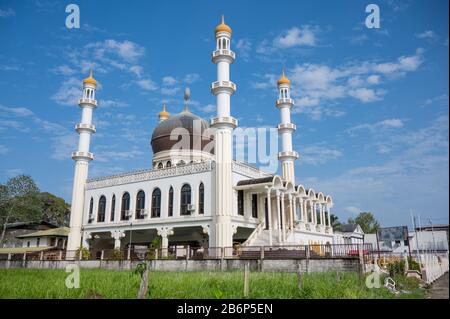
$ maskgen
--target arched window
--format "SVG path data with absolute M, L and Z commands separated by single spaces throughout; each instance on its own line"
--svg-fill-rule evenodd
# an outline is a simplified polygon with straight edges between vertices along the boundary
M 181 189 L 180 208 L 180 215 L 189 215 L 190 213 L 187 206 L 191 204 L 191 188 L 189 184 L 184 184 Z
M 103 222 L 105 221 L 106 203 L 106 197 L 102 195 L 99 200 L 97 216 L 97 222 Z
M 170 168 L 172 164 L 171 165 L 171 161 L 167 161 L 166 166 L 166 168 Z
M 115 215 L 115 209 L 116 199 L 115 195 L 113 195 L 111 204 L 111 208 L 110 221 L 114 221 Z
M 127 220 L 129 219 L 129 215 L 130 201 L 130 196 L 128 192 L 127 192 L 122 195 L 121 211 L 121 220 Z
M 90 200 L 89 210 L 88 223 L 92 223 L 93 217 L 93 208 L 94 202 L 92 196 Z
M 174 196 L 173 187 L 170 187 L 169 191 L 168 206 L 168 215 L 169 217 L 173 216 L 173 208 Z
M 159 162 L 161 163 L 158 163 L 158 169 L 160 169 L 164 168 L 164 167 L 163 163 Z
M 204 214 L 204 184 L 202 183 L 200 183 L 199 190 L 199 204 L 198 213 L 200 214 Z
M 145 194 L 142 190 L 138 192 L 136 199 L 136 219 L 143 219 L 144 217 L 144 211 L 143 211 L 145 208 Z
M 157 188 L 153 190 L 152 195 L 152 208 L 151 217 L 160 217 L 161 209 L 161 192 L 159 188 Z

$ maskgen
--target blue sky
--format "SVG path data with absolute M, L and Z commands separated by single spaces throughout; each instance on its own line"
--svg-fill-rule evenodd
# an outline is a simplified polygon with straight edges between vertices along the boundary
M 209 56 L 214 48 L 214 29 L 223 13 L 233 30 L 232 49 L 237 53 L 237 60 L 231 67 L 231 78 L 239 87 L 232 99 L 232 113 L 243 127 L 273 127 L 279 122 L 279 114 L 273 103 L 276 97 L 275 83 L 283 65 L 292 83 L 292 94 L 296 101 L 292 119 L 297 126 L 293 146 L 301 155 L 296 167 L 297 182 L 332 195 L 335 202 L 334 212 L 344 221 L 362 211 L 372 211 L 384 226 L 411 225 L 410 210 L 424 220 L 430 218 L 436 223 L 447 223 L 449 207 L 448 46 L 448 1 L 231 1 L 76 1 L 81 10 L 81 29 L 67 29 L 65 7 L 69 3 L 43 0 L 17 2 L 1 0 L 0 9 L 0 182 L 19 173 L 31 174 L 42 188 L 70 200 L 74 164 L 69 154 L 77 148 L 77 135 L 73 128 L 80 118 L 80 111 L 75 101 L 80 95 L 81 82 L 91 64 L 99 84 L 97 95 L 99 106 L 95 111 L 94 123 L 98 129 L 90 146 L 96 157 L 90 168 L 90 177 L 151 167 L 151 153 L 149 140 L 162 104 L 166 102 L 169 113 L 181 112 L 183 87 L 191 87 L 192 111 L 206 118 L 212 118 L 215 100 L 209 89 L 217 74 Z M 367 3 L 377 3 L 381 11 L 381 29 L 369 29 L 364 26 Z

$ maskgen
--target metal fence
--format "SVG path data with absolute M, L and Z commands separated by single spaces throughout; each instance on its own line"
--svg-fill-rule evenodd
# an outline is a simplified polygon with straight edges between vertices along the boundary
M 37 252 L 0 254 L 0 260 L 21 260 L 25 261 L 36 260 L 149 260 L 184 260 L 188 259 L 195 260 L 222 259 L 270 259 L 274 260 L 279 259 L 300 259 L 355 258 L 362 257 L 366 259 L 371 256 L 371 244 L 330 244 L 328 245 L 306 245 L 284 246 L 254 246 L 212 247 L 170 246 L 167 248 L 160 248 L 156 249 L 150 248 L 134 248 L 122 250 L 109 249 L 99 250 L 80 250 L 74 251 L 50 250 Z

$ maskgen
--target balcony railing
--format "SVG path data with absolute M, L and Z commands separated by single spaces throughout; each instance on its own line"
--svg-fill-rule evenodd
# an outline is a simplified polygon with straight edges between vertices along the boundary
M 221 56 L 226 56 L 231 57 L 234 61 L 235 59 L 235 53 L 233 51 L 229 50 L 220 49 L 222 50 L 217 50 L 213 52 L 212 57 L 213 61 L 217 58 Z
M 218 124 L 226 124 L 230 125 L 234 127 L 237 127 L 238 123 L 236 119 L 233 117 L 216 117 L 211 119 L 211 124 L 212 126 Z
M 93 157 L 93 153 L 89 152 L 85 152 L 77 151 L 72 153 L 72 158 L 75 159 L 82 158 L 90 160 L 93 160 L 94 156 Z
M 276 104 L 278 106 L 282 104 L 289 104 L 293 105 L 294 104 L 294 100 L 291 98 L 280 98 L 282 99 L 277 99 Z
M 280 123 L 282 124 L 278 124 L 278 129 L 282 130 L 283 129 L 293 130 L 295 131 L 296 129 L 296 125 L 292 123 Z
M 298 153 L 294 151 L 283 151 L 278 153 L 278 158 L 288 157 L 297 158 L 299 157 Z
M 236 86 L 233 82 L 229 81 L 217 81 L 212 83 L 211 89 L 213 92 L 217 90 L 217 89 L 226 88 L 231 89 L 233 92 L 236 91 Z
M 91 124 L 86 124 L 80 123 L 75 125 L 75 129 L 78 131 L 84 130 L 91 131 L 93 133 L 97 132 L 96 131 L 95 126 Z
M 90 104 L 96 106 L 97 106 L 97 101 L 94 99 L 83 98 L 79 99 L 79 104 Z

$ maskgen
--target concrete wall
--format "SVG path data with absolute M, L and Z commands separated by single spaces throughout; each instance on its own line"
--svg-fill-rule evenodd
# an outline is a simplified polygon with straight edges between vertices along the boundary
M 249 263 L 250 270 L 255 271 L 278 272 L 297 272 L 299 265 L 301 272 L 349 271 L 359 271 L 359 260 L 355 258 L 336 258 L 334 259 L 268 260 L 244 260 L 240 259 L 208 260 L 157 260 L 147 261 L 151 270 L 170 271 L 227 271 L 243 269 L 245 263 Z M 76 264 L 83 268 L 96 268 L 120 270 L 126 270 L 135 268 L 139 261 L 106 261 L 94 260 L 92 261 L 0 261 L 0 269 L 15 268 L 54 269 L 63 269 L 70 264 Z

